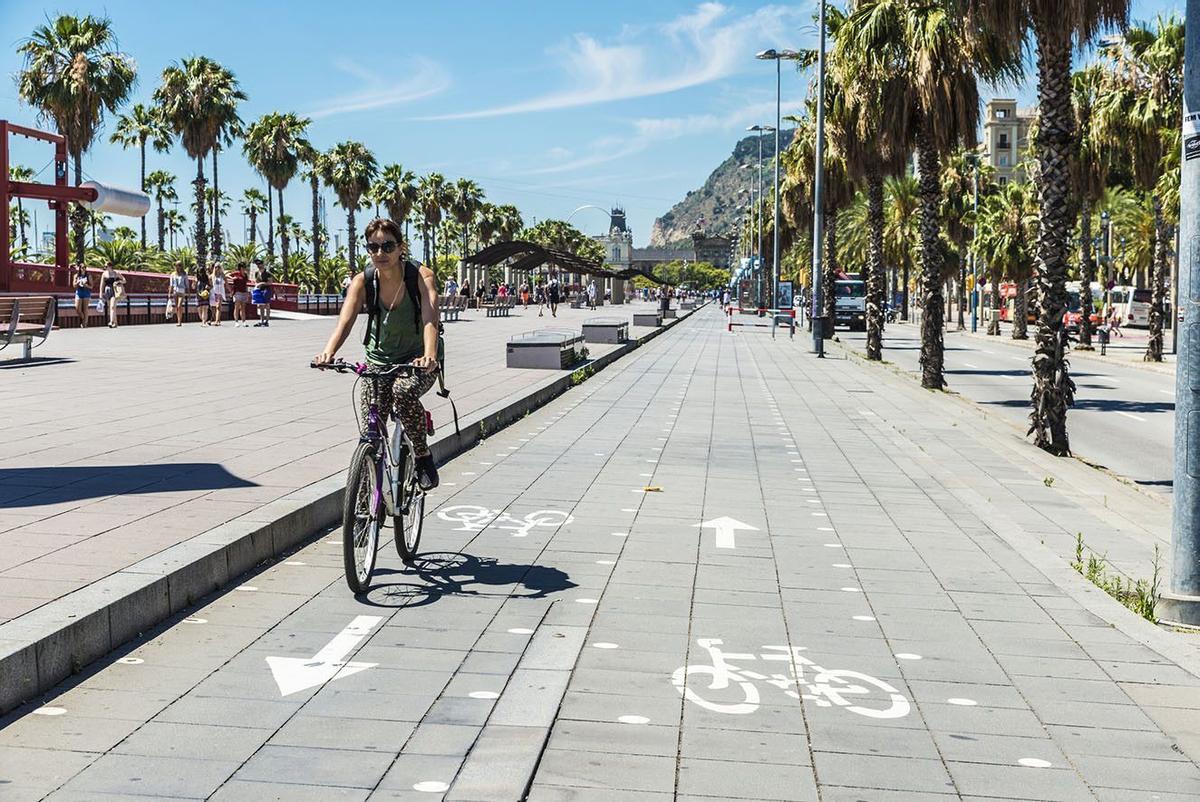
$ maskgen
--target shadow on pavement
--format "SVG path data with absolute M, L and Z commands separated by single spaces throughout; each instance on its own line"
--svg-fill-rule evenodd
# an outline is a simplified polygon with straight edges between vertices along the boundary
M 40 467 L 20 468 L 0 468 L 0 508 L 34 507 L 115 495 L 143 494 L 179 491 L 205 491 L 232 488 L 255 487 L 256 483 L 245 480 L 230 473 L 224 466 L 214 463 L 164 463 L 135 465 Z
M 1078 410 L 1138 413 L 1152 413 L 1173 412 L 1176 405 L 1172 402 L 1129 401 L 1114 399 L 1077 399 L 1071 409 Z M 1030 402 L 1027 398 L 985 401 L 979 402 L 984 404 L 1011 407 L 1023 407 L 1028 406 Z
M 74 363 L 76 360 L 70 358 L 60 357 L 35 357 L 28 360 L 8 360 L 0 361 L 0 370 L 15 370 L 24 368 Z
M 539 599 L 577 586 L 563 570 L 539 565 L 502 563 L 493 558 L 482 558 L 459 552 L 430 552 L 419 556 L 413 566 L 406 571 L 379 569 L 375 573 L 379 577 L 413 575 L 425 583 L 387 582 L 374 586 L 361 599 L 370 605 L 382 607 L 405 607 L 431 604 L 448 595 L 478 595 L 486 592 L 476 588 L 494 587 L 502 591 L 498 594 L 515 598 Z M 519 589 L 506 590 L 517 584 L 530 593 L 513 592 Z

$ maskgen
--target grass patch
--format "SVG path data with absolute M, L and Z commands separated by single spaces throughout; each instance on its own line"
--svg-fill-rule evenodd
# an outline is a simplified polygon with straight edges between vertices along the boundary
M 1160 559 L 1159 546 L 1155 545 L 1153 566 L 1151 579 L 1130 580 L 1111 570 L 1106 555 L 1098 554 L 1086 546 L 1081 533 L 1077 533 L 1074 559 L 1070 565 L 1080 574 L 1131 610 L 1152 623 L 1157 623 L 1155 610 L 1160 587 Z

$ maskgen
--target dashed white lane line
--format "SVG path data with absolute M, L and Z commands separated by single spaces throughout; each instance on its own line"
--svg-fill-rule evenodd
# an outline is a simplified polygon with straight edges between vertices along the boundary
M 1164 395 L 1171 396 L 1171 397 L 1175 396 L 1173 391 L 1160 390 L 1158 392 Z
M 1145 418 L 1123 411 L 1117 410 L 1116 413 L 1139 422 L 1144 422 L 1147 420 Z
M 979 369 L 978 366 L 971 363 L 968 363 L 964 362 L 963 364 L 967 367 L 971 369 Z

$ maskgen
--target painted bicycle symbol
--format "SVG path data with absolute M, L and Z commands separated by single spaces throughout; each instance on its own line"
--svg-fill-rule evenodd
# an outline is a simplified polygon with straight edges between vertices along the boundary
M 724 642 L 720 639 L 702 638 L 696 642 L 709 653 L 711 664 L 691 664 L 677 668 L 671 681 L 686 699 L 714 712 L 743 715 L 755 712 L 760 704 L 759 681 L 778 688 L 791 698 L 809 700 L 823 707 L 837 706 L 866 717 L 880 719 L 901 718 L 912 710 L 909 701 L 888 683 L 866 674 L 850 670 L 822 668 L 801 654 L 805 647 L 761 646 L 764 652 L 760 654 L 722 652 L 718 647 Z M 730 661 L 756 660 L 787 663 L 788 672 L 765 674 L 735 666 Z M 811 668 L 812 678 L 806 680 L 804 668 Z M 707 680 L 707 684 L 692 681 L 701 678 Z M 729 690 L 736 685 L 733 693 L 718 693 Z
M 474 505 L 456 505 L 439 510 L 438 517 L 443 520 L 461 524 L 454 531 L 480 532 L 488 527 L 512 532 L 514 537 L 526 537 L 535 527 L 556 527 L 569 523 L 574 520 L 573 516 L 557 510 L 540 510 L 532 512 L 520 518 L 514 517 L 507 512 Z

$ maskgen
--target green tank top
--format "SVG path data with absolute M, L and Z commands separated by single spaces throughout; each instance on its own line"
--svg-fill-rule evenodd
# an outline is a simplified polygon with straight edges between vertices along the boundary
M 419 310 L 414 299 L 406 293 L 405 297 L 398 303 L 395 309 L 389 310 L 380 303 L 379 315 L 370 340 L 365 347 L 368 362 L 374 364 L 395 364 L 406 363 L 423 354 L 424 344 L 421 329 L 414 321 L 414 307 L 419 316 Z

